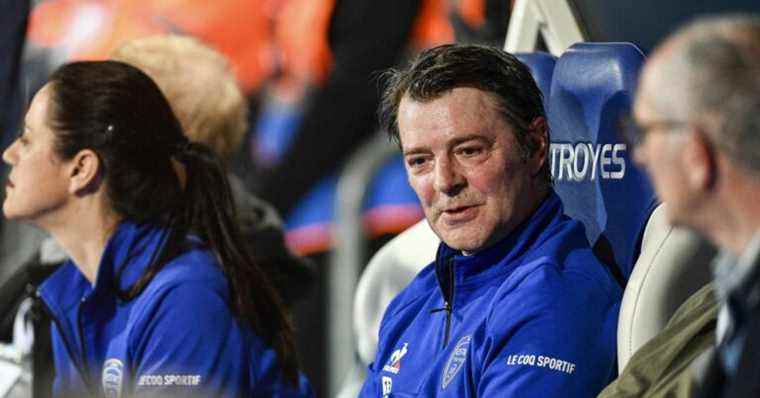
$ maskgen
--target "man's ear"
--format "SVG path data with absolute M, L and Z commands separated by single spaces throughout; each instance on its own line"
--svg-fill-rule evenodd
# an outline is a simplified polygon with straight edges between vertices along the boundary
M 88 148 L 80 151 L 70 160 L 68 173 L 69 181 L 69 193 L 74 194 L 81 194 L 96 191 L 99 185 L 101 165 L 100 159 L 96 153 Z
M 546 118 L 540 116 L 533 119 L 528 128 L 526 139 L 527 146 L 532 152 L 527 159 L 530 166 L 532 175 L 537 175 L 544 165 L 547 160 L 548 148 L 549 144 L 548 137 L 548 126 Z
M 689 135 L 681 152 L 681 159 L 682 165 L 686 171 L 686 184 L 693 190 L 702 191 L 709 190 L 714 184 L 717 173 L 717 162 L 715 149 L 712 143 L 705 134 L 698 129 L 694 129 Z

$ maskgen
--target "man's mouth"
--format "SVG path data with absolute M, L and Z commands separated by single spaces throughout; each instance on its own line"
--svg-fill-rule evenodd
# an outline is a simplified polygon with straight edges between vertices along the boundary
M 457 214 L 467 210 L 468 209 L 474 206 L 467 206 L 462 206 L 452 207 L 444 210 L 443 212 L 449 214 Z
M 451 207 L 447 208 L 442 211 L 441 216 L 444 222 L 448 224 L 456 224 L 471 221 L 477 214 L 478 205 L 466 205 L 462 206 Z

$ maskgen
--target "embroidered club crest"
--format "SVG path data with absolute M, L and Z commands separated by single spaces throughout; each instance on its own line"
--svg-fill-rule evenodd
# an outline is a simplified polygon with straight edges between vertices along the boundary
M 459 372 L 466 360 L 471 340 L 471 336 L 468 335 L 461 338 L 457 343 L 444 368 L 442 376 L 442 389 L 446 389 L 457 373 Z
M 121 394 L 123 375 L 123 364 L 119 359 L 111 358 L 105 362 L 102 373 L 102 385 L 105 398 L 119 398 Z

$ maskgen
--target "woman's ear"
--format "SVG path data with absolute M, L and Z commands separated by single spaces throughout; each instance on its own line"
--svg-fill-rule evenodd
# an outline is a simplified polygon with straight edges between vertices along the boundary
M 100 159 L 96 153 L 88 148 L 80 151 L 73 157 L 69 163 L 69 193 L 78 195 L 93 192 L 97 190 L 99 186 L 101 166 Z

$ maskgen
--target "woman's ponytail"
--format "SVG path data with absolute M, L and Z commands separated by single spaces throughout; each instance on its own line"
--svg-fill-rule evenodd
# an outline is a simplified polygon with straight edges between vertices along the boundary
M 297 383 L 297 364 L 292 324 L 286 315 L 283 304 L 269 278 L 253 260 L 253 253 L 249 253 L 249 246 L 243 239 L 239 229 L 234 201 L 222 161 L 209 147 L 199 143 L 187 142 L 180 145 L 173 158 L 183 166 L 187 178 L 184 190 L 185 199 L 184 214 L 179 215 L 180 223 L 188 228 L 189 232 L 202 238 L 219 257 L 219 261 L 229 283 L 234 310 L 239 317 L 249 322 L 258 335 L 271 345 L 277 354 L 284 375 L 289 382 Z

